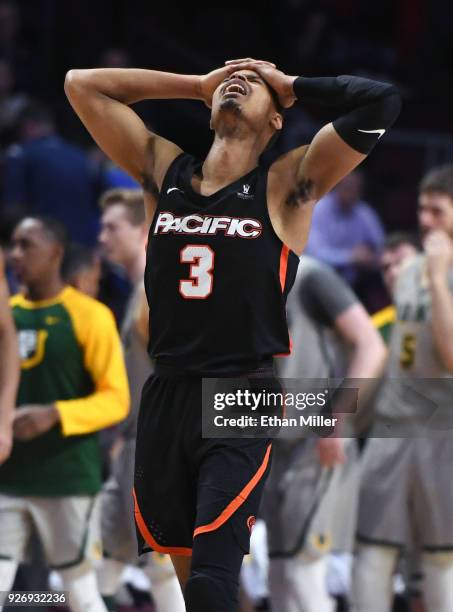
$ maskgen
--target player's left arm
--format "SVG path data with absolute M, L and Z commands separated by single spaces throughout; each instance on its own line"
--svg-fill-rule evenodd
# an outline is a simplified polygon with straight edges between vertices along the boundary
M 424 242 L 424 248 L 426 256 L 428 277 L 432 302 L 432 328 L 434 341 L 440 357 L 447 370 L 453 373 L 453 296 L 450 289 L 448 280 L 449 270 L 453 263 L 453 244 L 449 236 L 444 231 L 434 231 L 429 234 Z
M 283 156 L 272 165 L 269 174 L 269 182 L 271 186 L 271 196 L 268 203 L 273 224 L 280 238 L 298 254 L 302 253 L 307 240 L 313 205 L 366 158 L 378 141 L 396 120 L 401 108 L 401 96 L 393 85 L 350 75 L 331 77 L 310 78 L 290 76 L 268 64 L 248 58 L 226 62 L 238 69 L 254 69 L 277 93 L 283 107 L 290 107 L 298 100 L 333 108 L 339 116 L 320 130 L 308 147 L 300 147 Z
M 283 233 L 282 239 L 299 252 L 304 248 L 306 237 L 305 232 L 306 216 L 311 217 L 311 209 L 314 204 L 365 159 L 380 139 L 396 120 L 401 108 L 401 100 L 398 91 L 392 85 L 358 77 L 345 75 L 337 77 L 308 78 L 298 77 L 292 80 L 294 95 L 299 99 L 335 108 L 342 113 L 338 118 L 323 127 L 315 136 L 308 148 L 297 151 L 288 158 L 288 162 L 295 165 L 296 176 L 284 205 L 280 207 L 280 222 Z
M 93 393 L 84 398 L 59 401 L 55 403 L 64 436 L 85 434 L 100 430 L 121 421 L 127 416 L 130 405 L 130 394 L 122 347 L 114 318 L 110 310 L 97 302 L 97 307 L 89 316 L 90 320 L 85 330 L 80 333 L 79 341 L 83 349 L 85 367 L 90 374 L 95 387 Z

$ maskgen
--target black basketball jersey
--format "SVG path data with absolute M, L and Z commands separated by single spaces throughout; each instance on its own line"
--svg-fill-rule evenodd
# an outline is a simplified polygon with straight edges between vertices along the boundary
M 276 355 L 289 353 L 289 340 L 285 308 L 286 297 L 295 279 L 299 259 L 277 236 L 271 224 L 266 199 L 267 169 L 260 166 L 210 196 L 202 196 L 193 190 L 191 179 L 201 168 L 201 163 L 183 152 L 171 164 L 165 176 L 149 235 L 145 283 L 150 312 L 150 354 L 161 365 L 200 375 L 249 373 Z

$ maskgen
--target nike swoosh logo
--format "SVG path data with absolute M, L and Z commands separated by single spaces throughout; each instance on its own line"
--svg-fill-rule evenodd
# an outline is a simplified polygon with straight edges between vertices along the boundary
M 359 132 L 374 134 L 375 133 L 379 134 L 379 137 L 377 138 L 381 138 L 384 134 L 386 130 L 385 129 L 367 130 L 358 129 Z
M 177 187 L 174 187 L 167 189 L 167 194 L 168 194 L 173 191 L 176 190 L 181 192 L 184 193 L 182 190 Z

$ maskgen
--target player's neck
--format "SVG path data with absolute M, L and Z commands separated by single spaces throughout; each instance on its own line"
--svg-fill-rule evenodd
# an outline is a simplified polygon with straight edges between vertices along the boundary
M 203 180 L 208 183 L 213 185 L 222 184 L 228 184 L 246 174 L 258 165 L 259 157 L 261 153 L 256 139 L 220 138 L 217 135 L 202 166 Z
M 48 279 L 42 279 L 36 283 L 31 283 L 24 288 L 24 297 L 30 301 L 40 301 L 53 299 L 55 297 L 64 289 L 64 282 L 58 277 L 53 277 Z

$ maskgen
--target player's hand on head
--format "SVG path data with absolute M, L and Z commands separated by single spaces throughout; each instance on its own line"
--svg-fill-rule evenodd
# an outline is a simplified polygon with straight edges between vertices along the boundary
M 318 458 L 323 467 L 332 467 L 338 464 L 343 464 L 346 460 L 346 456 L 344 452 L 344 441 L 342 438 L 334 437 L 330 437 L 326 438 L 320 438 L 317 443 Z
M 296 99 L 293 88 L 293 83 L 296 77 L 287 75 L 276 67 L 273 63 L 263 60 L 257 60 L 250 58 L 246 58 L 238 60 L 228 60 L 226 63 L 227 66 L 235 66 L 235 71 L 242 70 L 252 70 L 258 73 L 277 94 L 281 105 L 285 108 L 291 107 L 294 103 Z
M 200 98 L 210 109 L 212 105 L 212 99 L 215 91 L 222 81 L 235 71 L 235 66 L 223 66 L 208 73 L 200 76 Z
M 267 65 L 270 67 L 276 68 L 275 64 L 266 60 L 259 60 L 252 58 L 240 58 L 242 59 L 237 59 L 229 60 L 225 61 L 225 65 L 235 65 L 247 63 L 254 63 L 258 64 Z
M 54 405 L 28 405 L 20 408 L 15 414 L 13 424 L 13 432 L 14 438 L 24 441 L 33 439 L 51 429 L 59 420 L 59 415 Z

